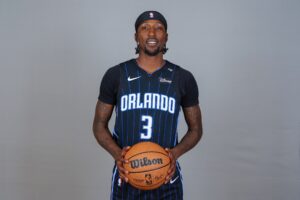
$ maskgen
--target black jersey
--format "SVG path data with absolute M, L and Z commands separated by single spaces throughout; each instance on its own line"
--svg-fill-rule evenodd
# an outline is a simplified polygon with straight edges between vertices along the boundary
M 188 107 L 198 104 L 198 90 L 196 82 L 192 74 L 188 71 L 170 62 L 166 61 L 163 67 L 150 74 L 139 67 L 135 59 L 132 59 L 109 69 L 105 74 L 102 80 L 100 88 L 99 100 L 105 103 L 115 105 L 116 116 L 113 137 L 120 147 L 130 146 L 141 141 L 151 141 L 159 144 L 163 147 L 173 148 L 178 142 L 178 136 L 177 132 L 178 118 L 181 107 Z M 169 200 L 183 200 L 182 179 L 178 162 L 176 165 L 176 171 L 172 179 L 168 184 L 164 184 L 157 189 L 149 191 L 142 191 L 137 189 L 126 183 L 121 183 L 116 165 L 113 170 L 111 194 L 111 199 L 116 200 L 138 199 Z
M 181 107 L 186 107 L 198 104 L 198 90 L 196 82 L 192 74 L 188 71 L 170 62 L 166 61 L 163 67 L 150 74 L 139 67 L 135 59 L 132 59 L 109 69 L 105 74 L 102 80 L 100 91 L 99 100 L 106 103 L 116 105 L 116 118 L 113 136 L 120 147 L 130 146 L 141 141 L 151 141 L 157 143 L 163 147 L 173 148 L 178 143 L 177 128 L 179 112 Z

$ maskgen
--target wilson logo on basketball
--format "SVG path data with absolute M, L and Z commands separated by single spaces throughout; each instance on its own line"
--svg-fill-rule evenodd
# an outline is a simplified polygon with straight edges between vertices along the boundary
M 131 167 L 132 168 L 134 169 L 137 168 L 145 166 L 154 165 L 159 165 L 163 164 L 163 160 L 161 158 L 157 158 L 151 159 L 151 160 L 146 157 L 142 158 L 144 159 L 137 159 L 130 161 Z

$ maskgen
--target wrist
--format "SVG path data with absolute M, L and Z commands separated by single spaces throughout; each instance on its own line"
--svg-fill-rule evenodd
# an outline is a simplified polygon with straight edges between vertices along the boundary
M 113 158 L 116 162 L 122 159 L 122 150 L 120 149 L 116 149 L 112 155 Z
M 181 155 L 179 152 L 178 148 L 174 147 L 175 148 L 171 149 L 170 150 L 175 160 L 177 160 Z

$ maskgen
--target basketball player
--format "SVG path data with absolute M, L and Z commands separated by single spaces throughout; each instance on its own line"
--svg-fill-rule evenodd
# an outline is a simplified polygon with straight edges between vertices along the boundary
M 119 64 L 107 70 L 101 82 L 100 91 L 96 108 L 93 128 L 94 134 L 99 144 L 110 153 L 115 160 L 116 164 L 113 169 L 111 192 L 111 199 L 163 199 L 178 200 L 183 199 L 182 178 L 180 172 L 180 166 L 176 160 L 182 155 L 194 147 L 198 142 L 202 135 L 202 125 L 200 108 L 198 102 L 198 89 L 197 84 L 192 74 L 188 71 L 164 59 L 163 55 L 167 52 L 166 43 L 168 39 L 167 26 L 167 22 L 163 15 L 155 11 L 146 11 L 139 16 L 135 23 L 135 39 L 137 43 L 136 51 L 138 57 Z M 123 163 L 126 162 L 123 158 L 129 147 L 141 141 L 149 141 L 157 143 L 168 150 L 171 161 L 171 166 L 164 184 L 156 190 L 145 191 L 136 189 L 127 183 L 128 180 L 126 176 L 127 172 L 123 167 Z M 177 126 L 179 113 L 182 108 L 188 128 L 186 133 L 179 143 L 178 139 Z M 115 106 L 116 117 L 114 129 L 111 133 L 107 126 Z

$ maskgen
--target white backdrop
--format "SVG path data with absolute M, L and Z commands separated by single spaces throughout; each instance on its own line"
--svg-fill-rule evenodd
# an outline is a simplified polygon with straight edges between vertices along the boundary
M 167 59 L 192 71 L 198 82 L 203 119 L 204 135 L 199 145 L 180 159 L 183 170 L 185 200 L 204 200 L 300 200 L 300 174 L 300 65 L 300 29 L 299 25 L 300 13 L 300 1 L 294 0 L 193 0 L 189 1 L 159 0 L 102 1 L 90 0 L 0 0 L 0 93 L 1 97 L 0 114 L 0 200 L 87 200 L 109 199 L 111 172 L 113 161 L 109 155 L 99 147 L 94 138 L 91 128 L 100 81 L 106 69 L 123 61 L 134 57 L 134 23 L 137 16 L 145 10 L 154 9 L 164 13 L 169 25 L 169 37 Z M 179 129 L 182 135 L 186 129 L 182 116 Z

